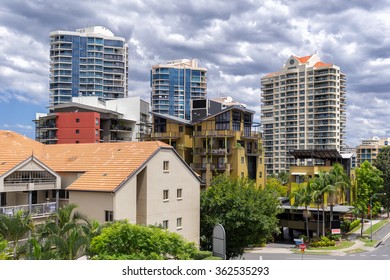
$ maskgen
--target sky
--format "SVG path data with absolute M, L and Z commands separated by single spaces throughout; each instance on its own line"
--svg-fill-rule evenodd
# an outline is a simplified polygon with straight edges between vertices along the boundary
M 358 145 L 362 139 L 390 136 L 390 0 L 329 0 L 325 1 L 317 0 L 242 0 L 238 1 L 196 0 L 181 1 L 137 0 L 60 0 L 0 0 L 0 129 L 12 130 L 34 139 L 34 120 L 36 112 L 46 112 L 49 100 L 49 32 L 57 30 L 74 31 L 79 28 L 96 25 L 105 26 L 117 36 L 126 38 L 129 48 L 129 96 L 138 96 L 150 102 L 149 74 L 152 65 L 175 59 L 197 59 L 201 67 L 207 68 L 208 97 L 230 96 L 256 112 L 256 118 L 260 120 L 260 78 L 268 73 L 278 71 L 291 55 L 306 56 L 316 52 L 323 62 L 337 64 L 347 76 L 347 144 L 352 147 Z

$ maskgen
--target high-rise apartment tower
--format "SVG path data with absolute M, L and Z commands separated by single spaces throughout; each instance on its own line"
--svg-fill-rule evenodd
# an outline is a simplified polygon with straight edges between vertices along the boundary
M 107 100 L 127 97 L 128 85 L 128 46 L 123 37 L 117 37 L 108 29 L 102 26 L 94 26 L 81 29 L 77 29 L 75 32 L 67 31 L 55 31 L 50 33 L 50 105 L 55 105 L 63 103 L 71 102 L 72 97 L 85 96 L 97 96 Z
M 288 151 L 295 150 L 328 150 L 335 149 L 342 153 L 346 145 L 345 141 L 346 119 L 346 78 L 337 65 L 321 62 L 317 54 L 309 56 L 299 57 L 292 55 L 278 72 L 271 73 L 261 78 L 261 120 L 263 128 L 263 146 L 265 153 L 265 163 L 268 174 L 288 171 L 290 166 L 295 164 L 294 158 Z
M 207 72 L 206 68 L 198 67 L 197 60 L 182 59 L 167 62 L 167 64 L 160 64 L 152 66 L 150 83 L 151 81 L 151 100 L 152 112 L 161 114 L 165 114 L 178 117 L 187 120 L 191 120 L 191 100 L 206 98 L 207 91 L 206 72 Z

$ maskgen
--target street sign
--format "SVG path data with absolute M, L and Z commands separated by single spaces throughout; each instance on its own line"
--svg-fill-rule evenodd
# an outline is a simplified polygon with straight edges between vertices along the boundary
M 306 245 L 303 243 L 299 245 L 299 246 L 302 252 L 303 251 L 306 249 Z

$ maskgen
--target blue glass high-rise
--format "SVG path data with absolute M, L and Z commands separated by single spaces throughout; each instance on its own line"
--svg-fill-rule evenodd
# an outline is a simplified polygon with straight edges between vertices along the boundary
M 74 32 L 70 31 L 55 31 L 50 33 L 50 105 L 55 105 L 72 101 L 72 97 L 85 96 L 98 96 L 104 99 L 113 99 L 127 97 L 128 85 L 128 47 L 124 38 L 115 36 L 111 31 L 104 27 L 100 26 L 95 26 L 82 29 L 78 29 Z
M 170 61 L 166 64 L 159 64 L 152 67 L 150 80 L 151 92 L 151 100 L 152 112 L 174 116 L 184 119 L 190 120 L 191 116 L 191 100 L 196 99 L 205 99 L 207 92 L 207 82 L 206 77 L 207 69 L 199 67 L 196 60 L 182 59 L 184 60 L 178 60 Z

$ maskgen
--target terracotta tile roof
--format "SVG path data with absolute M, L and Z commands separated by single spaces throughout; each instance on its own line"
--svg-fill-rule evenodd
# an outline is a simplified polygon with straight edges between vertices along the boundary
M 318 62 L 313 66 L 316 67 L 331 67 L 332 65 L 333 64 L 325 63 L 320 61 Z
M 273 73 L 266 74 L 265 77 L 269 77 L 279 74 L 279 72 L 271 72 Z
M 307 63 L 307 61 L 313 56 L 312 55 L 308 56 L 300 57 L 294 56 L 299 62 L 303 63 Z
M 23 136 L 14 132 L 4 131 L 0 131 L 0 175 L 11 169 L 24 160 L 32 155 L 56 172 L 76 172 L 82 175 L 67 188 L 71 190 L 102 191 L 114 191 L 117 187 L 149 158 L 153 154 L 161 147 L 171 147 L 163 142 L 156 141 L 146 142 L 129 142 L 86 144 L 67 144 L 45 145 Z

